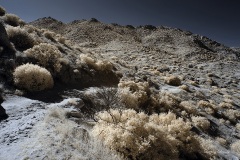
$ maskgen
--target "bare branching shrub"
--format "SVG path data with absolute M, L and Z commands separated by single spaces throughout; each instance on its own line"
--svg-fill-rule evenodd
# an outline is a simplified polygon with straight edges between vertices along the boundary
M 140 82 L 136 83 L 133 81 L 121 81 L 118 85 L 118 86 L 120 90 L 120 95 L 123 105 L 124 103 L 127 108 L 132 108 L 137 109 L 142 105 L 148 100 L 149 84 L 146 82 Z
M 85 104 L 81 109 L 80 111 L 84 113 L 84 115 L 88 116 L 89 117 L 94 118 L 94 115 L 98 112 L 103 111 L 107 111 L 111 109 L 112 108 L 122 108 L 120 101 L 121 101 L 119 94 L 118 89 L 113 87 L 100 87 L 102 88 L 95 89 L 95 90 L 90 92 L 86 91 L 83 96 L 81 96 Z
M 192 152 L 196 146 L 194 145 L 191 146 L 193 140 L 190 132 L 191 126 L 189 122 L 185 122 L 180 118 L 176 118 L 176 115 L 172 113 L 164 114 L 154 114 L 149 116 L 144 113 L 138 113 L 131 109 L 126 110 L 111 110 L 107 112 L 101 112 L 96 115 L 98 122 L 94 127 L 92 131 L 93 135 L 103 141 L 105 145 L 112 149 L 124 154 L 126 158 L 135 159 L 179 159 L 179 151 L 183 149 L 187 152 Z
M 7 30 L 6 30 L 10 41 L 12 42 L 17 50 L 22 51 L 26 50 L 33 47 L 35 43 L 35 41 L 33 37 L 27 32 L 23 29 L 22 29 L 19 27 L 8 27 Z
M 240 140 L 236 141 L 232 144 L 231 145 L 231 150 L 234 151 L 240 158 Z
M 112 62 L 111 64 L 109 61 L 103 60 L 96 60 L 89 56 L 85 54 L 81 54 L 80 56 L 80 60 L 78 60 L 78 63 L 81 63 L 86 64 L 91 67 L 97 70 L 104 71 L 111 71 L 113 68 Z
M 192 116 L 191 118 L 193 122 L 193 123 L 195 126 L 204 130 L 208 130 L 210 126 L 210 123 L 207 118 L 198 116 Z
M 13 14 L 8 14 L 8 13 L 4 15 L 3 18 L 3 19 L 5 22 L 6 23 L 10 25 L 15 27 L 21 25 L 23 25 L 25 22 L 18 17 L 17 15 Z
M 180 86 L 181 85 L 181 81 L 179 77 L 173 75 L 169 77 L 166 77 L 165 79 L 165 83 L 166 83 L 173 86 Z
M 1 6 L 0 7 L 0 16 L 4 16 L 6 14 L 6 10 Z
M 61 53 L 58 49 L 58 48 L 50 44 L 45 43 L 41 43 L 38 45 L 36 45 L 32 48 L 25 51 L 26 56 L 31 57 L 38 60 L 39 65 L 43 66 L 49 70 L 54 72 L 58 72 L 60 71 L 62 66 L 60 62 L 60 58 L 62 57 Z
M 14 78 L 14 82 L 16 86 L 22 89 L 25 89 L 29 91 L 39 91 L 47 89 L 52 88 L 54 84 L 52 76 L 49 71 L 48 71 L 44 68 L 41 67 L 37 65 L 29 64 L 25 64 L 16 68 L 13 74 Z

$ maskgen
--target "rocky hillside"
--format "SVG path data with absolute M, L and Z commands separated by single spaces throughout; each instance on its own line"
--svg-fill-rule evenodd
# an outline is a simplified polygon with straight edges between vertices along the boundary
M 15 15 L 7 14 L 2 7 L 0 13 L 1 25 L 0 40 L 1 74 L 0 81 L 3 86 L 1 94 L 5 100 L 1 100 L 3 111 L 0 115 L 3 119 L 0 123 L 0 159 L 20 159 L 7 153 L 16 152 L 24 159 L 151 159 L 239 159 L 240 153 L 240 53 L 237 48 L 230 48 L 206 37 L 194 34 L 188 31 L 163 26 L 157 27 L 149 25 L 136 27 L 130 26 L 121 26 L 117 24 L 105 24 L 95 19 L 76 21 L 66 24 L 51 18 L 43 18 L 27 24 Z
M 114 40 L 125 41 L 131 43 L 136 43 L 151 50 L 159 50 L 177 54 L 183 58 L 188 59 L 190 55 L 190 57 L 209 55 L 208 59 L 222 59 L 228 56 L 234 59 L 239 59 L 240 57 L 239 52 L 224 45 L 210 39 L 204 36 L 197 35 L 192 33 L 188 31 L 184 31 L 176 28 L 172 28 L 163 26 L 157 27 L 149 25 L 134 27 L 130 25 L 125 26 L 121 26 L 115 23 L 109 24 L 105 24 L 93 18 L 89 20 L 77 20 L 67 24 L 65 24 L 50 17 L 47 18 L 45 17 L 32 22 L 30 24 L 41 28 L 45 28 L 61 34 L 63 35 L 72 41 L 82 45 L 91 45 L 95 46 L 104 45 Z

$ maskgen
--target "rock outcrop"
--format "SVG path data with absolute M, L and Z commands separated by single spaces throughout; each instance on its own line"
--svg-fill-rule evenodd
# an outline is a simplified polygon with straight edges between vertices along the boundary
M 0 22 L 0 58 L 15 58 L 15 50 L 11 43 L 10 42 L 6 31 L 4 26 L 2 22 Z
M 8 115 L 7 115 L 5 110 L 1 105 L 3 101 L 3 98 L 1 94 L 1 90 L 0 93 L 0 121 L 8 118 Z

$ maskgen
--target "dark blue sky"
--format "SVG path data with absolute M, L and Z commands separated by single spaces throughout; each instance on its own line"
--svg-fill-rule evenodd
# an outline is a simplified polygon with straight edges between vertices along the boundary
M 93 17 L 105 23 L 117 23 L 122 25 L 131 24 L 135 26 L 147 24 L 151 24 L 157 26 L 161 25 L 179 28 L 199 34 L 204 35 L 212 39 L 229 46 L 240 46 L 240 0 L 0 0 L 0 5 L 4 7 L 7 11 L 7 12 L 16 14 L 24 20 L 28 22 L 44 17 L 50 16 L 64 22 L 68 22 L 79 19 L 89 19 Z

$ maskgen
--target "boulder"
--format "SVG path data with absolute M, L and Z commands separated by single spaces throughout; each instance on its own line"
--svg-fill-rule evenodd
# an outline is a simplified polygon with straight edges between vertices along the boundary
M 0 96 L 0 121 L 8 118 L 8 114 L 7 116 L 5 109 L 1 106 L 1 104 L 3 101 L 3 99 L 1 95 Z
M 8 118 L 8 115 L 7 115 L 5 110 L 0 104 L 0 121 Z

